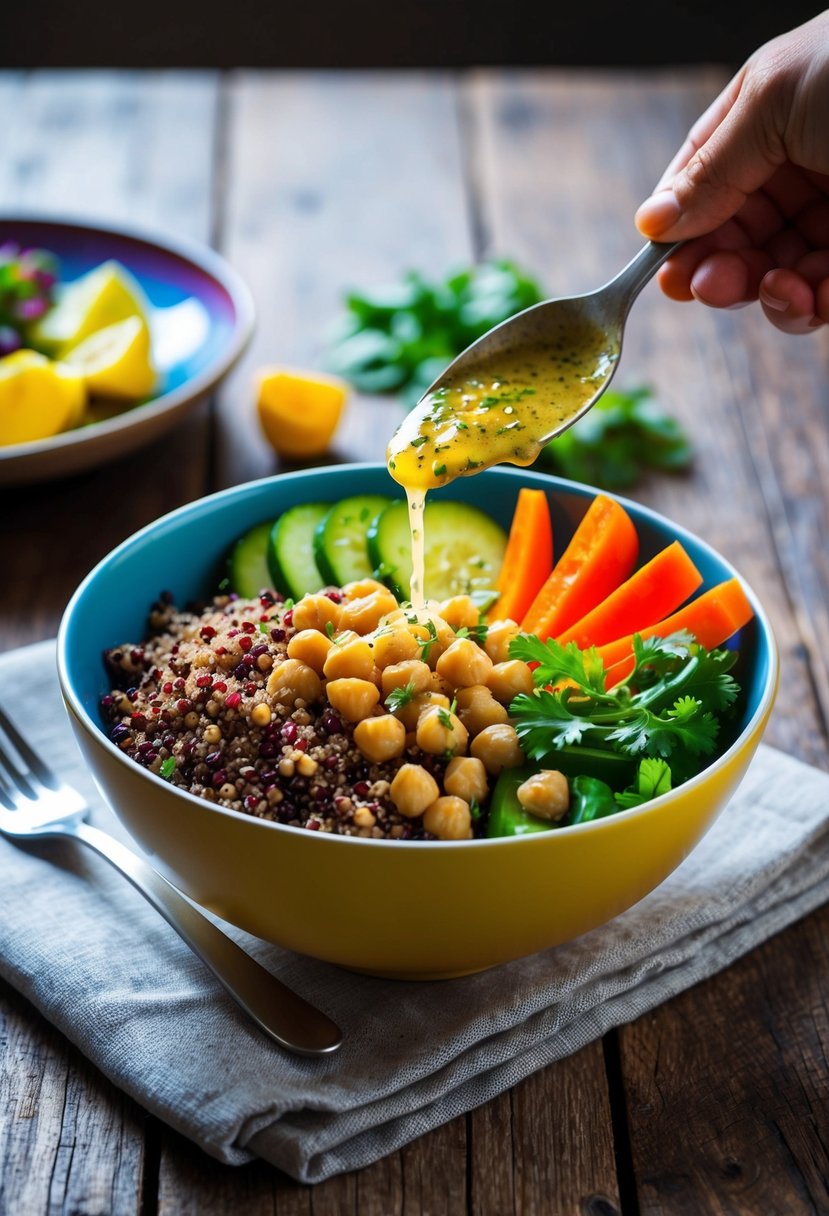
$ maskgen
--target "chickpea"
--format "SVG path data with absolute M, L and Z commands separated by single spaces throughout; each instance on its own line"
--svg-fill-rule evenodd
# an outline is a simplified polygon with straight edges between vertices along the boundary
M 343 644 L 337 643 L 333 645 L 327 655 L 324 667 L 324 675 L 329 679 L 352 678 L 371 680 L 374 666 L 373 649 L 365 639 L 357 637 L 353 640 L 348 640 Z
M 442 602 L 439 609 L 440 616 L 455 630 L 465 627 L 470 630 L 478 626 L 479 620 L 479 610 L 469 595 L 457 595 Z
M 439 675 L 437 671 L 431 672 L 431 690 L 451 698 L 454 694 L 455 690 L 451 683 Z
M 448 697 L 428 691 L 415 694 L 409 702 L 393 713 L 403 723 L 406 731 L 416 731 L 420 715 L 432 707 L 438 707 L 448 710 L 450 706 L 450 701 Z
M 322 633 L 326 633 L 326 626 L 330 623 L 338 629 L 341 610 L 340 606 L 323 594 L 307 594 L 294 605 L 293 612 L 293 625 L 298 632 L 308 629 L 315 629 Z
M 434 778 L 422 766 L 410 763 L 406 763 L 400 767 L 390 785 L 390 795 L 398 811 L 406 817 L 413 818 L 420 816 L 439 796 L 439 788 Z
M 415 694 L 425 692 L 432 688 L 432 674 L 427 664 L 415 659 L 410 659 L 397 664 L 390 665 L 383 670 L 381 679 L 383 695 L 387 697 L 393 689 L 405 687 L 411 683 Z
M 270 723 L 272 716 L 272 712 L 269 706 L 263 702 L 259 702 L 252 708 L 250 716 L 252 722 L 255 726 L 264 727 Z
M 375 661 L 378 667 L 382 669 L 418 657 L 420 652 L 419 644 L 407 627 L 394 624 L 386 624 L 377 631 L 374 638 L 374 647 Z
M 214 724 L 211 724 L 206 727 L 203 734 L 204 741 L 208 743 L 214 744 L 220 741 L 222 737 L 222 732 L 219 726 Z
M 356 678 L 343 678 L 329 681 L 326 688 L 326 694 L 332 706 L 348 721 L 357 722 L 369 717 L 379 700 L 380 694 L 375 684 L 369 681 Z
M 423 825 L 425 830 L 440 840 L 459 840 L 473 838 L 470 808 L 467 803 L 460 798 L 452 796 L 443 796 L 435 800 L 426 810 L 423 817 Z
M 442 754 L 447 752 L 462 753 L 466 751 L 468 736 L 467 728 L 451 710 L 433 706 L 424 711 L 419 717 L 416 730 L 417 745 L 423 751 L 434 754 Z
M 312 667 L 295 658 L 288 658 L 273 669 L 267 683 L 267 693 L 276 700 L 289 704 L 293 704 L 300 699 L 307 703 L 317 701 L 322 693 L 322 685 L 319 677 Z
M 458 715 L 471 735 L 476 736 L 489 726 L 508 722 L 508 713 L 504 706 L 495 700 L 487 686 L 478 684 L 458 690 L 456 699 Z
M 482 761 L 488 773 L 493 776 L 498 775 L 503 769 L 516 767 L 524 763 L 524 756 L 521 750 L 517 734 L 513 726 L 506 724 L 496 724 L 486 728 L 475 737 L 471 746 L 472 755 Z
M 488 783 L 486 770 L 481 760 L 473 757 L 454 757 L 447 766 L 443 782 L 446 793 L 461 798 L 469 804 L 474 798 L 480 805 L 488 795 Z
M 383 583 L 373 578 L 365 578 L 347 583 L 343 586 L 342 591 L 346 601 L 350 601 L 368 596 L 378 591 L 386 591 L 387 589 Z M 398 607 L 395 600 L 395 608 Z
M 437 674 L 456 688 L 486 683 L 488 677 L 492 670 L 492 661 L 482 649 L 469 639 L 463 638 L 454 640 L 437 660 L 436 667 Z
M 484 644 L 484 649 L 494 664 L 504 662 L 509 659 L 509 644 L 520 632 L 520 627 L 516 622 L 510 619 L 506 619 L 489 624 L 486 638 Z
M 342 606 L 340 620 L 342 627 L 352 629 L 359 634 L 364 635 L 373 631 L 383 616 L 396 607 L 396 600 L 389 590 L 382 587 L 369 594 L 349 600 Z
M 533 774 L 519 786 L 516 792 L 518 800 L 526 811 L 538 817 L 553 821 L 560 821 L 569 809 L 569 787 L 566 777 L 558 770 L 543 770 Z
M 533 690 L 534 684 L 532 673 L 527 663 L 520 660 L 509 660 L 494 665 L 486 682 L 487 686 L 497 701 L 507 706 L 520 693 L 530 694 Z
M 405 749 L 406 730 L 401 722 L 388 713 L 378 716 L 366 718 L 357 724 L 354 731 L 354 740 L 363 756 L 374 763 L 381 763 L 401 756 Z
M 438 662 L 445 651 L 456 641 L 454 631 L 444 620 L 437 616 L 431 616 L 431 620 L 434 633 L 425 626 L 426 636 L 423 641 L 429 644 L 424 648 L 424 659 L 429 665 L 432 670 L 436 670 Z
M 322 674 L 326 657 L 332 645 L 331 639 L 324 633 L 314 628 L 304 629 L 293 636 L 287 646 L 288 658 L 297 659 L 313 669 L 318 675 Z
M 356 827 L 363 829 L 369 829 L 375 826 L 376 822 L 376 817 L 368 807 L 361 806 L 356 808 L 353 814 L 353 822 Z

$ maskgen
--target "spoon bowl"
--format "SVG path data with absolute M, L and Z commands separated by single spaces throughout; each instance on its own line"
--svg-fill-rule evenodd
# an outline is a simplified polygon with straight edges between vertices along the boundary
M 424 396 L 429 396 L 447 385 L 482 371 L 485 364 L 512 348 L 539 347 L 559 334 L 600 329 L 606 336 L 608 349 L 614 352 L 608 360 L 607 373 L 594 394 L 581 408 L 537 441 L 544 444 L 570 426 L 591 407 L 608 386 L 615 372 L 621 350 L 625 322 L 634 300 L 663 263 L 683 242 L 665 243 L 648 242 L 621 271 L 604 285 L 592 292 L 570 297 L 559 297 L 533 305 L 494 327 L 464 350 L 432 384 Z

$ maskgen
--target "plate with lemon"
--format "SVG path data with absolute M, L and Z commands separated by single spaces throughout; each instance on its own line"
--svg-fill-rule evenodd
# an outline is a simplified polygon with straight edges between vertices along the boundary
M 158 437 L 215 388 L 244 350 L 252 333 L 255 309 L 245 284 L 220 256 L 205 247 L 130 230 L 36 218 L 0 216 L 0 486 L 34 482 L 77 473 L 127 453 Z

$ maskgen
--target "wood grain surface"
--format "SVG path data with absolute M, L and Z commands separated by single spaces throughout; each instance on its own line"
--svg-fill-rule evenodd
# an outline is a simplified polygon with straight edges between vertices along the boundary
M 0 599 L 0 650 L 53 635 L 69 593 L 98 557 L 145 522 L 201 493 L 282 468 L 259 434 L 252 411 L 252 371 L 268 362 L 318 366 L 345 288 L 386 284 L 411 266 L 436 274 L 487 253 L 514 257 L 540 276 L 552 295 L 589 290 L 611 277 L 640 247 L 630 217 L 695 117 L 722 86 L 722 73 L 703 69 L 645 74 L 495 70 L 469 73 L 25 73 L 0 75 L 0 210 L 41 210 L 147 224 L 217 245 L 251 284 L 260 318 L 253 347 L 213 403 L 192 415 L 171 437 L 99 471 L 60 482 L 0 492 L 5 568 Z M 120 1094 L 16 993 L 0 986 L 0 1216 L 263 1213 L 323 1216 L 518 1216 L 705 1216 L 709 1213 L 763 1216 L 829 1212 L 829 1013 L 829 912 L 825 909 L 786 930 L 731 968 L 363 1171 L 308 1189 L 259 1162 L 236 1170 L 220 1165 Z M 618 377 L 622 386 L 646 382 L 693 436 L 698 457 L 690 476 L 649 476 L 634 494 L 703 536 L 735 563 L 767 605 L 782 649 L 783 678 L 767 741 L 829 770 L 829 691 L 829 383 L 825 338 L 789 339 L 772 332 L 753 309 L 722 314 L 666 301 L 652 284 L 632 310 Z M 332 460 L 379 459 L 402 408 L 391 400 L 357 396 L 350 404 Z

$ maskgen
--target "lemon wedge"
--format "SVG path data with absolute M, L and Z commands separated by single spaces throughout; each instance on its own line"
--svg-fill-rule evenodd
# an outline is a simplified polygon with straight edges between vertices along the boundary
M 77 370 L 52 361 L 32 350 L 20 350 L 0 360 L 0 445 L 5 446 L 49 437 L 75 426 L 82 420 L 86 399 L 86 390 L 83 377 Z
M 111 260 L 101 264 L 80 278 L 66 285 L 60 293 L 54 306 L 30 330 L 31 342 L 51 354 L 60 357 L 95 332 L 132 316 L 138 316 L 147 322 L 148 304 L 140 286 L 126 268 L 116 261 Z
M 257 409 L 264 434 L 277 453 L 285 459 L 302 460 L 322 455 L 328 448 L 336 430 L 348 393 L 347 384 L 338 378 L 317 373 L 270 367 L 261 370 L 257 377 Z
M 69 351 L 64 357 L 65 363 L 82 373 L 89 393 L 94 396 L 136 401 L 148 396 L 155 386 L 157 377 L 152 361 L 150 333 L 145 322 L 140 316 L 132 316 L 97 331 Z

